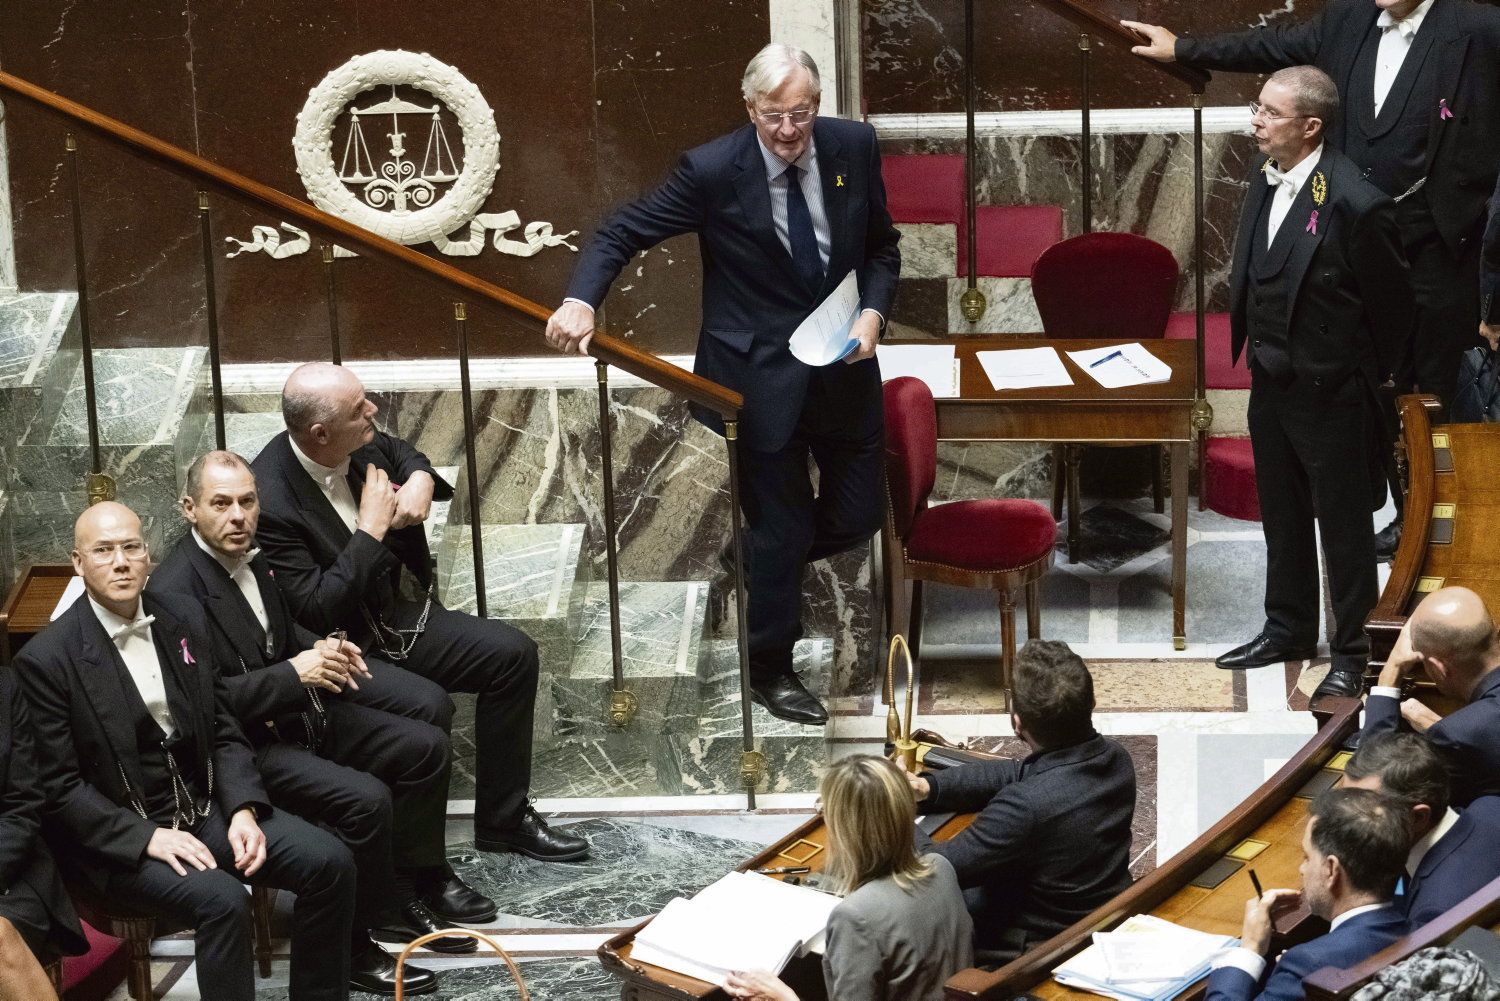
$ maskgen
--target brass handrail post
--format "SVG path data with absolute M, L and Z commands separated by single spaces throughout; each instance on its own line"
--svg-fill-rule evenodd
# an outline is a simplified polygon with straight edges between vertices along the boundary
M 728 462 L 731 536 L 735 572 L 737 639 L 741 693 L 742 737 L 741 778 L 746 790 L 748 810 L 756 810 L 756 788 L 766 776 L 766 758 L 755 746 L 754 727 L 751 711 L 749 638 L 747 620 L 747 591 L 745 579 L 745 559 L 739 500 L 740 493 L 738 459 L 738 419 L 730 419 L 723 422 Z
M 1200 512 L 1206 508 L 1206 500 L 1202 482 L 1207 434 L 1213 420 L 1213 409 L 1206 399 L 1206 363 L 1205 356 L 1206 334 L 1205 239 L 1205 203 L 1203 116 L 1204 93 L 1200 88 L 1193 96 L 1194 142 L 1193 156 L 1194 168 L 1194 254 L 1196 398 L 1191 419 L 1199 444 L 1199 466 L 1200 478 L 1198 504 Z
M 1093 172 L 1091 141 L 1091 39 L 1089 34 L 1084 33 L 1079 36 L 1078 45 L 1080 56 L 1082 93 L 1081 102 L 1081 132 L 1080 149 L 1082 181 L 1082 233 L 1093 232 L 1092 206 Z
M 608 364 L 601 360 L 595 360 L 597 382 L 602 460 L 602 476 L 608 593 L 609 603 L 613 686 L 607 713 L 610 724 L 617 727 L 627 726 L 633 719 L 638 708 L 637 698 L 625 686 L 621 633 L 618 560 L 612 454 L 612 426 L 608 380 Z
M 335 264 L 336 257 L 333 245 L 324 242 L 321 251 L 326 280 L 326 295 L 329 323 L 329 332 L 332 364 L 341 365 L 341 348 L 338 321 L 338 309 Z
M 453 304 L 455 326 L 459 351 L 461 400 L 463 412 L 464 434 L 469 511 L 473 554 L 476 612 L 480 618 L 487 617 L 487 599 L 476 447 L 465 303 L 456 300 Z
M 91 465 L 85 484 L 86 496 L 89 504 L 116 499 L 116 485 L 114 479 L 103 471 L 97 410 L 91 329 L 88 305 L 88 288 L 76 139 L 71 132 L 66 134 L 64 146 L 70 204 L 74 248 L 75 276 L 78 298 L 77 308 L 79 323 L 85 394 L 86 419 Z
M 223 396 L 220 346 L 220 334 L 217 307 L 214 259 L 214 247 L 212 240 L 209 197 L 207 191 L 199 189 L 198 202 L 205 286 L 205 298 L 211 383 L 216 436 L 216 447 L 220 450 L 226 449 L 225 414 Z
M 974 0 L 965 0 L 965 44 L 964 55 L 966 136 L 965 159 L 965 197 L 967 245 L 966 263 L 967 287 L 960 299 L 961 316 L 971 324 L 978 323 L 986 307 L 986 298 L 977 285 L 977 255 L 976 132 L 975 125 L 976 103 L 976 90 L 974 66 Z

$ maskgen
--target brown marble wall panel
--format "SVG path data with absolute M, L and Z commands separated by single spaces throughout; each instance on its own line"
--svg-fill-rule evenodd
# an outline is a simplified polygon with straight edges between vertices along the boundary
M 964 0 L 862 0 L 862 26 L 864 41 L 863 93 L 868 114 L 963 111 Z M 1041 110 L 1080 107 L 1082 86 L 1078 48 L 1079 30 L 1039 0 L 976 0 L 975 6 L 976 84 L 981 111 Z M 1252 27 L 1275 20 L 1316 16 L 1324 0 L 1278 3 L 1273 0 L 1217 0 L 1210 4 L 1179 0 L 1082 0 L 1107 16 L 1163 24 L 1180 35 L 1203 35 Z M 1190 89 L 1119 48 L 1096 40 L 1091 57 L 1091 89 L 1094 106 L 1104 108 L 1169 106 L 1189 104 Z M 1217 73 L 1205 97 L 1209 104 L 1230 104 L 1253 99 L 1259 88 L 1258 76 Z
M 479 87 L 494 110 L 501 139 L 499 172 L 482 211 L 516 210 L 523 223 L 542 219 L 587 238 L 615 205 L 648 189 L 668 171 L 677 153 L 739 124 L 738 80 L 746 58 L 768 38 L 767 0 L 735 0 L 708 5 L 681 0 L 557 0 L 542 7 L 519 0 L 460 0 L 435 13 L 365 0 L 334 0 L 314 6 L 295 0 L 58 5 L 20 0 L 1 14 L 0 57 L 6 69 L 289 193 L 305 198 L 290 141 L 309 89 L 355 54 L 386 48 L 426 52 L 454 66 Z M 191 185 L 90 143 L 85 146 L 90 273 L 97 340 L 106 345 L 202 343 L 204 310 L 196 205 Z M 326 356 L 329 349 L 324 269 L 318 251 L 282 260 L 252 253 L 224 259 L 224 237 L 249 238 L 251 227 L 281 220 L 214 198 L 217 284 L 227 362 Z M 345 257 L 336 263 L 341 335 L 349 358 L 452 354 L 451 296 L 415 283 L 390 264 Z M 20 284 L 39 289 L 74 287 L 67 203 L 59 183 L 61 129 L 13 101 L 9 129 Z M 697 328 L 697 257 L 692 240 L 678 240 L 649 256 L 638 278 L 627 272 L 612 303 L 611 327 L 660 352 L 691 351 Z M 479 256 L 438 258 L 550 307 L 560 300 L 577 255 L 552 247 L 529 259 L 502 255 L 489 246 Z M 476 353 L 544 354 L 535 323 L 476 317 Z

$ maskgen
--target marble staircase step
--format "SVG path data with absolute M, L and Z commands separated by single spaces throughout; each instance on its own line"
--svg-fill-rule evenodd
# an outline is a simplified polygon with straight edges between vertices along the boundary
M 72 381 L 80 365 L 79 330 L 76 320 L 77 294 L 72 292 L 43 293 L 0 290 L 0 425 L 5 443 L 17 442 L 50 403 L 53 412 L 42 420 L 50 421 L 64 398 L 63 389 Z
M 227 449 L 237 453 L 247 461 L 253 461 L 274 436 L 286 428 L 280 411 L 263 411 L 259 412 L 225 413 L 225 436 Z

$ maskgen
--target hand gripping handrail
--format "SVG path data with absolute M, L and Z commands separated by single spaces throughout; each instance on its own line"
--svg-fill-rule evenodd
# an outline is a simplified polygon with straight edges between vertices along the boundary
M 1128 51 L 1135 46 L 1142 44 L 1144 40 L 1112 18 L 1075 0 L 1037 0 L 1086 31 L 1093 33 L 1112 44 Z M 1162 63 L 1147 58 L 1140 61 L 1161 72 L 1174 77 L 1188 84 L 1195 93 L 1203 93 L 1212 76 L 1204 70 L 1175 63 Z

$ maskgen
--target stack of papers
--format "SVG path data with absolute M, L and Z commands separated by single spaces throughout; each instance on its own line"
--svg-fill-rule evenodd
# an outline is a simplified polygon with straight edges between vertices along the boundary
M 843 359 L 858 348 L 860 342 L 851 336 L 852 327 L 858 313 L 859 295 L 856 272 L 852 269 L 834 290 L 794 331 L 789 342 L 789 350 L 799 360 L 810 366 L 821 367 Z
M 995 390 L 1020 389 L 1069 385 L 1074 384 L 1056 350 L 1052 347 L 976 352 L 976 357 Z
M 916 378 L 926 383 L 935 398 L 957 397 L 959 387 L 959 370 L 955 345 L 882 345 L 876 349 L 882 379 L 887 380 L 905 376 Z
M 1235 937 L 1207 934 L 1148 915 L 1133 915 L 1114 931 L 1095 933 L 1091 946 L 1051 972 L 1057 983 L 1124 1001 L 1162 1001 L 1172 998 L 1208 974 L 1212 960 L 1220 952 L 1237 944 Z
M 1112 388 L 1168 382 L 1173 371 L 1137 342 L 1113 347 L 1098 348 L 1068 353 L 1075 363 L 1105 388 Z
M 835 896 L 754 873 L 732 872 L 691 898 L 675 898 L 635 938 L 630 958 L 722 986 L 731 970 L 766 970 L 778 974 L 794 955 L 820 948 L 830 915 L 841 899 Z

